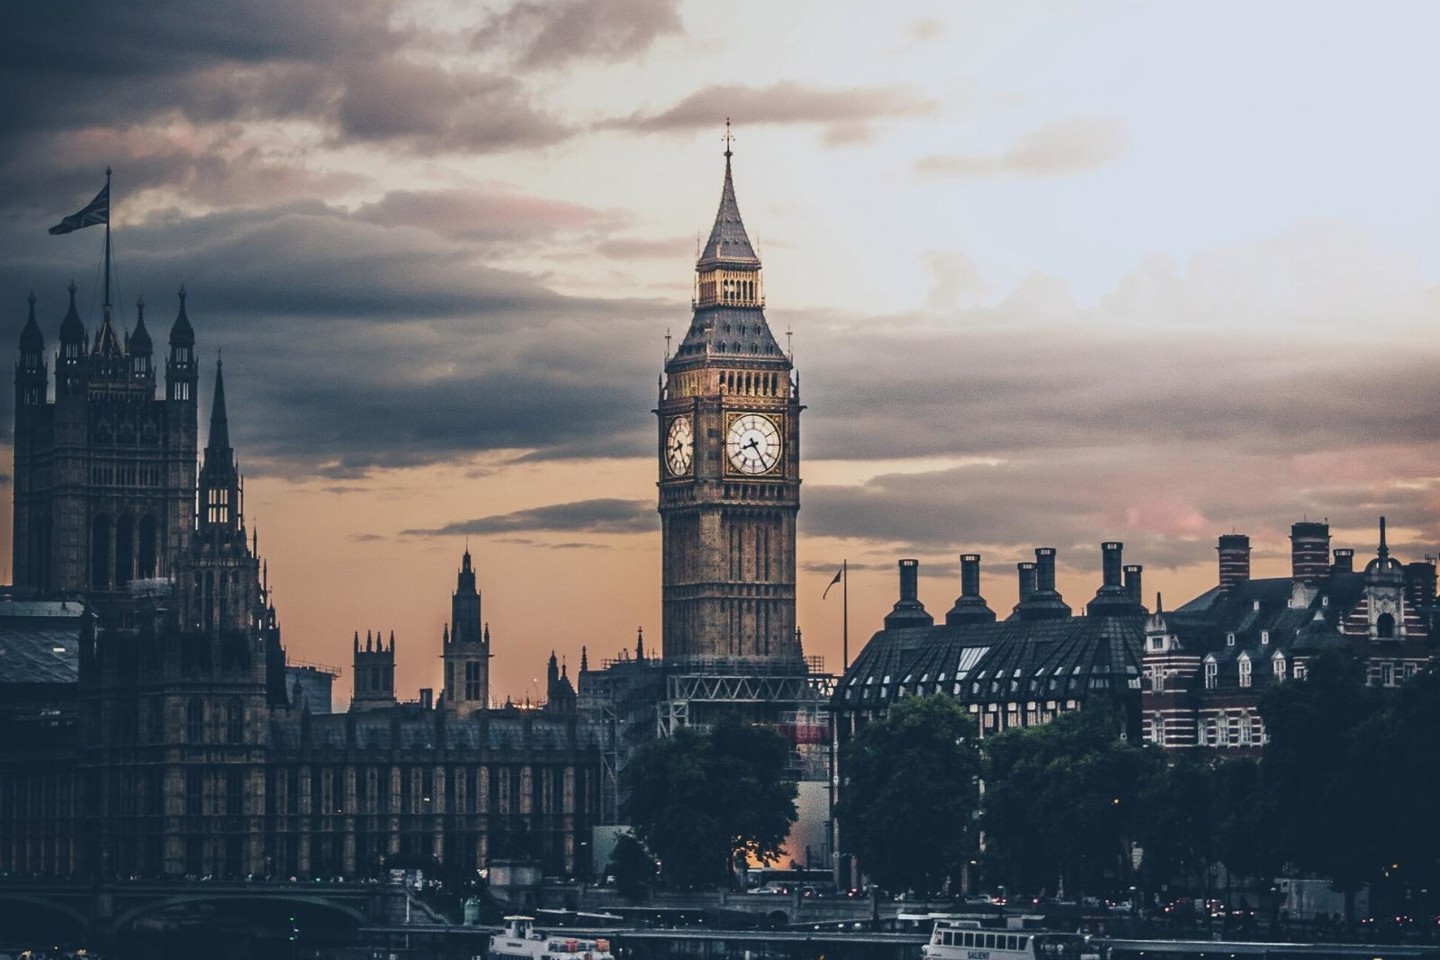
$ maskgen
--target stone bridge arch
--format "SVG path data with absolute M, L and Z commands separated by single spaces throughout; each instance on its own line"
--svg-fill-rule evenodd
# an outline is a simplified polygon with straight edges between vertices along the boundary
M 354 922 L 357 927 L 365 924 L 368 919 L 363 907 L 321 896 L 278 893 L 252 892 L 195 891 L 188 893 L 160 897 L 132 905 L 115 916 L 107 925 L 111 933 L 123 933 L 137 920 L 147 915 L 176 907 L 206 903 L 219 905 L 262 904 L 283 907 L 287 905 L 301 905 L 318 908 L 342 915 Z
M 63 900 L 50 898 L 40 894 L 32 894 L 10 890 L 0 890 L 0 904 L 14 904 L 37 907 L 68 919 L 74 923 L 77 930 L 83 935 L 88 935 L 91 927 L 91 919 L 82 908 Z

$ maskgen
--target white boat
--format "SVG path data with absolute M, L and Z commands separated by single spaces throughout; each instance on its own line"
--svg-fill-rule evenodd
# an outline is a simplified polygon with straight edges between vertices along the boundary
M 534 928 L 535 919 L 527 916 L 513 915 L 504 917 L 505 930 L 490 937 L 487 957 L 491 960 L 580 960 L 614 960 L 609 941 L 605 939 L 591 939 L 569 936 L 563 931 L 556 933 L 545 933 Z
M 1082 935 L 1065 933 L 978 929 L 973 920 L 936 919 L 929 943 L 922 946 L 922 956 L 927 960 L 1099 960 L 1100 951 Z

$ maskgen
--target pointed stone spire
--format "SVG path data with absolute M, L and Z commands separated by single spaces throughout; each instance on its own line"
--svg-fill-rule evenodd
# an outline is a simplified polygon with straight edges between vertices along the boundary
M 1389 553 L 1387 541 L 1386 518 L 1382 515 L 1379 519 L 1379 536 L 1378 557 L 1383 561 L 1389 557 Z
M 726 126 L 725 174 L 720 204 L 709 239 L 699 259 L 701 265 L 724 261 L 758 265 L 759 260 L 749 239 L 739 212 L 733 181 L 731 159 L 733 155 L 731 144 L 730 122 L 727 117 Z
M 179 288 L 178 295 L 180 304 L 177 316 L 172 326 L 169 340 L 172 347 L 177 346 L 194 346 L 195 338 L 193 328 L 189 320 L 186 305 L 187 292 L 183 285 Z
M 588 673 L 589 669 L 588 660 L 588 647 L 583 645 L 580 664 L 580 672 L 582 675 Z
M 637 660 L 643 661 L 646 657 L 644 645 L 643 627 L 637 627 L 636 653 L 635 656 Z
M 83 344 L 86 338 L 85 327 L 78 314 L 75 299 L 77 289 L 73 279 L 68 286 L 69 300 L 67 312 L 62 321 L 59 337 L 62 344 Z
M 44 347 L 44 338 L 39 328 L 36 318 L 35 309 L 36 298 L 32 290 L 27 299 L 28 305 L 28 314 L 27 321 L 22 331 L 19 344 L 22 354 L 36 354 L 43 353 Z
M 137 323 L 134 333 L 129 337 L 128 345 L 130 356 L 149 356 L 153 354 L 153 341 L 146 327 L 144 317 L 144 301 L 142 297 L 137 299 Z
M 223 361 L 217 359 L 215 387 L 212 405 L 212 411 L 207 449 L 206 461 L 208 466 L 211 451 L 219 455 L 231 450 L 228 432 L 228 424 L 223 377 Z

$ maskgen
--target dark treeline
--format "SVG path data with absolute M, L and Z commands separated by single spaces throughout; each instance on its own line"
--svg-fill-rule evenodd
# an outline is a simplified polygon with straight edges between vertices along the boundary
M 1046 724 L 978 740 L 968 713 L 949 698 L 908 699 L 858 733 L 843 753 L 840 817 L 843 842 L 872 881 L 888 889 L 938 892 L 947 878 L 952 891 L 967 872 L 972 889 L 1005 887 L 1014 894 L 1078 897 L 1210 893 L 1214 877 L 1264 891 L 1278 875 L 1310 875 L 1331 878 L 1336 891 L 1352 893 L 1368 883 L 1374 906 L 1433 913 L 1440 886 L 1440 815 L 1436 803 L 1440 761 L 1440 675 L 1433 666 L 1395 689 L 1367 687 L 1361 663 L 1340 650 L 1313 659 L 1306 679 L 1277 685 L 1266 692 L 1260 708 L 1270 740 L 1259 755 L 1226 756 L 1215 750 L 1168 751 L 1119 740 L 1120 717 L 1090 706 Z M 984 790 L 972 787 L 978 770 Z

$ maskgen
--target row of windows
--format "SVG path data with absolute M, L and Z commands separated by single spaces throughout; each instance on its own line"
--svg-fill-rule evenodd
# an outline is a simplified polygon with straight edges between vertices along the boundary
M 162 470 L 158 467 L 142 466 L 97 466 L 90 468 L 91 484 L 99 486 L 160 486 Z

